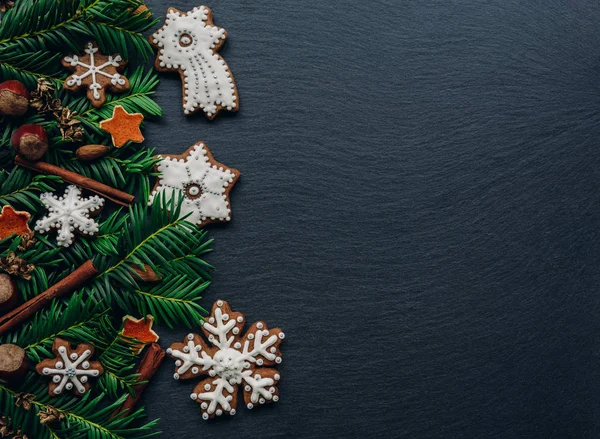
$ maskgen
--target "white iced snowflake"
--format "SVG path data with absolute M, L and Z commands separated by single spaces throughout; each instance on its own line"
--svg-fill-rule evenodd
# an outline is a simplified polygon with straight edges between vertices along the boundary
M 127 82 L 122 75 L 115 71 L 111 73 L 104 70 L 108 67 L 118 68 L 123 60 L 120 55 L 113 56 L 109 54 L 107 61 L 100 65 L 96 65 L 94 57 L 98 50 L 93 43 L 88 42 L 85 49 L 85 53 L 88 54 L 90 59 L 89 64 L 84 62 L 76 55 L 65 56 L 64 61 L 74 67 L 79 66 L 87 69 L 82 75 L 72 74 L 65 84 L 70 87 L 82 85 L 82 80 L 91 75 L 92 79 L 89 89 L 92 90 L 94 99 L 97 100 L 101 99 L 101 91 L 103 87 L 97 80 L 97 75 L 104 76 L 110 78 L 112 86 L 125 86 Z
M 73 243 L 75 236 L 75 230 L 83 234 L 92 235 L 98 232 L 98 225 L 94 220 L 89 217 L 90 213 L 96 211 L 102 207 L 104 203 L 104 199 L 96 195 L 86 199 L 81 197 L 81 191 L 77 186 L 71 185 L 66 188 L 64 196 L 58 197 L 52 193 L 48 192 L 40 195 L 40 199 L 48 210 L 48 214 L 36 222 L 35 230 L 43 234 L 48 232 L 53 228 L 58 229 L 57 242 L 59 246 L 68 247 Z
M 176 368 L 175 379 L 188 379 L 209 375 L 194 390 L 190 397 L 201 404 L 202 415 L 205 420 L 226 413 L 234 415 L 236 411 L 238 387 L 242 385 L 244 401 L 249 410 L 256 405 L 279 401 L 279 395 L 277 386 L 280 376 L 277 370 L 269 367 L 282 362 L 279 346 L 284 338 L 284 333 L 278 328 L 269 330 L 266 324 L 260 321 L 253 324 L 242 338 L 241 331 L 244 325 L 244 316 L 240 313 L 232 311 L 227 302 L 220 300 L 213 305 L 212 314 L 202 328 L 209 341 L 215 347 L 209 347 L 201 336 L 194 334 L 189 334 L 183 343 L 175 343 L 166 352 L 176 360 Z
M 239 172 L 214 161 L 210 152 L 204 143 L 197 143 L 181 155 L 159 155 L 160 161 L 156 167 L 161 175 L 149 199 L 149 205 L 153 204 L 158 194 L 162 193 L 167 202 L 183 193 L 184 199 L 181 208 L 180 217 L 190 214 L 186 220 L 202 227 L 211 222 L 230 221 L 231 215 L 228 193 L 239 176 Z
M 98 362 L 90 362 L 89 360 L 93 353 L 91 349 L 87 349 L 80 353 L 73 351 L 69 352 L 69 349 L 65 345 L 60 345 L 54 350 L 60 358 L 56 360 L 46 360 L 40 364 L 41 374 L 52 377 L 51 393 L 57 395 L 61 394 L 64 390 L 72 390 L 81 395 L 85 393 L 89 387 L 88 382 L 89 377 L 98 377 L 104 370 Z
M 237 90 L 228 66 L 221 56 L 216 52 L 223 43 L 227 35 L 224 29 L 218 28 L 212 24 L 212 14 L 209 8 L 201 5 L 186 13 L 177 10 L 169 7 L 164 25 L 151 36 L 151 41 L 159 50 L 157 58 L 157 68 L 167 70 L 180 70 L 184 86 L 183 110 L 186 115 L 202 109 L 208 118 L 214 118 L 220 109 L 237 110 Z

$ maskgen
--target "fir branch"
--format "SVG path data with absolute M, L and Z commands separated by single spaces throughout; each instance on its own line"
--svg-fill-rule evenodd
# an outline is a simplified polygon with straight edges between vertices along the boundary
M 65 395 L 57 397 L 50 397 L 47 392 L 47 382 L 39 380 L 37 375 L 30 373 L 22 388 L 35 395 L 31 409 L 26 411 L 22 406 L 15 406 L 16 398 L 19 392 L 0 384 L 0 406 L 12 420 L 19 420 L 23 432 L 37 439 L 44 439 L 50 437 L 65 439 L 73 438 L 104 439 L 142 439 L 156 436 L 160 433 L 150 431 L 157 425 L 157 421 L 152 421 L 137 427 L 133 426 L 145 415 L 142 408 L 124 418 L 110 419 L 112 412 L 118 408 L 127 398 L 127 394 L 122 395 L 118 400 L 110 404 L 106 404 L 104 393 L 94 398 L 89 392 L 81 398 Z M 41 410 L 45 410 L 51 406 L 66 417 L 58 426 L 38 423 L 37 415 Z

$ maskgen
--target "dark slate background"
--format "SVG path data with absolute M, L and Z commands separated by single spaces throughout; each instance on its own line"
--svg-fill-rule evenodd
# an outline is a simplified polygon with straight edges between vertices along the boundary
M 600 436 L 600 301 L 599 297 L 600 179 L 600 6 L 596 0 L 372 0 L 368 2 L 333 0 L 286 0 L 208 1 L 216 23 L 230 33 L 223 53 L 239 85 L 241 112 L 209 121 L 201 115 L 185 118 L 180 107 L 180 81 L 176 75 L 164 75 L 156 98 L 166 114 L 160 122 L 147 124 L 147 144 L 165 153 L 181 153 L 198 140 L 205 140 L 218 160 L 241 171 L 242 177 L 232 194 L 233 220 L 228 226 L 211 228 L 216 250 L 208 259 L 218 269 L 204 305 L 223 297 L 251 320 L 261 319 L 286 331 L 280 403 L 209 422 L 202 421 L 198 406 L 188 398 L 196 383 L 172 381 L 173 360 L 166 360 L 144 399 L 151 418 L 161 417 L 165 437 L 241 438 L 326 437 L 488 438 L 592 438 Z M 162 17 L 169 5 L 185 11 L 196 5 L 190 1 L 147 2 Z M 161 331 L 163 347 L 183 339 L 187 330 Z

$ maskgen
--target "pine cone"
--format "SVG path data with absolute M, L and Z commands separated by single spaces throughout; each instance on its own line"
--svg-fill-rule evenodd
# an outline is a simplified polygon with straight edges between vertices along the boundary
M 19 251 L 24 251 L 28 249 L 34 245 L 37 241 L 37 240 L 34 236 L 34 232 L 30 232 L 32 233 L 22 235 L 21 240 L 17 248 L 18 248 Z
M 49 406 L 44 409 L 38 413 L 40 420 L 40 424 L 48 424 L 65 420 L 65 415 L 53 407 Z
M 35 269 L 35 265 L 29 264 L 24 260 L 20 257 L 16 256 L 14 252 L 9 252 L 7 257 L 0 258 L 0 269 L 10 275 L 15 275 L 27 280 L 31 280 L 31 274 Z
M 0 12 L 5 12 L 9 9 L 10 9 L 14 6 L 15 2 L 14 0 L 0 0 Z
M 9 426 L 10 420 L 11 419 L 5 416 L 0 417 L 0 437 L 4 438 L 9 436 L 13 434 L 13 433 Z
M 65 107 L 61 112 L 54 112 L 54 115 L 59 124 L 59 128 L 63 140 L 79 141 L 83 140 L 84 130 L 81 125 L 81 121 L 73 117 L 77 114 L 75 111 L 71 112 L 70 109 Z
M 62 104 L 59 99 L 55 99 L 53 93 L 55 89 L 50 82 L 47 81 L 43 78 L 39 78 L 36 90 L 30 93 L 30 106 L 37 110 L 40 113 L 44 113 L 52 111 L 62 111 Z
M 22 392 L 17 395 L 16 399 L 15 404 L 16 407 L 22 406 L 24 410 L 28 411 L 29 410 L 31 409 L 32 403 L 35 398 L 35 395 L 31 394 L 27 394 L 23 392 Z

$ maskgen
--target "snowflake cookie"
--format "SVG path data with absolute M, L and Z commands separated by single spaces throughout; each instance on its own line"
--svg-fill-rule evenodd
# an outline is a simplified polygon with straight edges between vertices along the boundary
M 89 361 L 94 352 L 94 347 L 87 344 L 81 344 L 72 349 L 70 343 L 60 338 L 55 338 L 53 346 L 53 352 L 57 358 L 44 360 L 37 364 L 36 369 L 37 373 L 44 376 L 52 376 L 52 381 L 49 386 L 49 394 L 52 396 L 60 395 L 64 390 L 72 390 L 76 395 L 81 396 L 89 390 L 89 377 L 97 378 L 104 373 L 104 369 L 100 362 L 96 361 Z
M 158 194 L 163 193 L 166 200 L 170 200 L 175 196 L 184 195 L 184 200 L 181 207 L 180 217 L 190 214 L 187 220 L 201 227 L 207 224 L 215 222 L 230 221 L 231 217 L 229 194 L 241 174 L 235 169 L 229 168 L 215 161 L 207 146 L 201 142 L 194 145 L 181 155 L 162 155 L 156 156 L 161 159 L 156 168 L 161 174 L 149 198 L 150 206 L 157 198 Z
M 69 247 L 74 241 L 76 230 L 83 234 L 93 235 L 98 232 L 98 224 L 88 215 L 98 212 L 104 203 L 104 199 L 96 195 L 86 199 L 81 197 L 81 191 L 77 186 L 69 185 L 66 189 L 64 197 L 58 197 L 52 193 L 48 192 L 40 195 L 40 199 L 48 210 L 48 214 L 36 222 L 35 230 L 43 234 L 49 232 L 52 227 L 58 229 L 57 240 L 58 245 L 64 247 Z
M 106 56 L 99 53 L 99 50 L 96 44 L 92 42 L 87 42 L 85 49 L 85 55 L 80 57 L 77 55 L 69 55 L 64 57 L 62 61 L 63 66 L 75 72 L 65 80 L 63 87 L 67 90 L 72 91 L 77 91 L 83 87 L 87 87 L 87 97 L 93 106 L 97 108 L 101 107 L 106 100 L 105 90 L 108 89 L 114 92 L 122 92 L 128 90 L 130 86 L 128 79 L 120 74 L 127 63 L 120 55 L 110 55 Z
M 246 319 L 241 313 L 232 311 L 227 302 L 219 299 L 213 306 L 211 315 L 201 328 L 212 346 L 208 345 L 200 335 L 190 333 L 183 343 L 175 343 L 165 352 L 175 359 L 176 371 L 174 379 L 188 379 L 209 376 L 198 384 L 190 397 L 201 405 L 202 416 L 204 420 L 227 413 L 233 416 L 236 412 L 239 386 L 243 389 L 243 396 L 246 407 L 250 409 L 256 406 L 280 400 L 277 385 L 281 377 L 277 370 L 268 366 L 273 366 L 283 361 L 279 347 L 285 335 L 279 328 L 269 329 L 263 321 L 255 322 L 242 337 L 241 333 Z
M 207 7 L 199 6 L 186 13 L 173 8 L 168 9 L 165 24 L 149 38 L 150 43 L 159 50 L 154 67 L 159 71 L 179 71 L 183 84 L 183 110 L 186 115 L 202 110 L 209 119 L 214 119 L 220 110 L 237 111 L 239 107 L 238 94 L 235 82 L 227 64 L 217 52 L 221 47 L 227 37 L 227 32 L 212 23 L 212 11 Z

